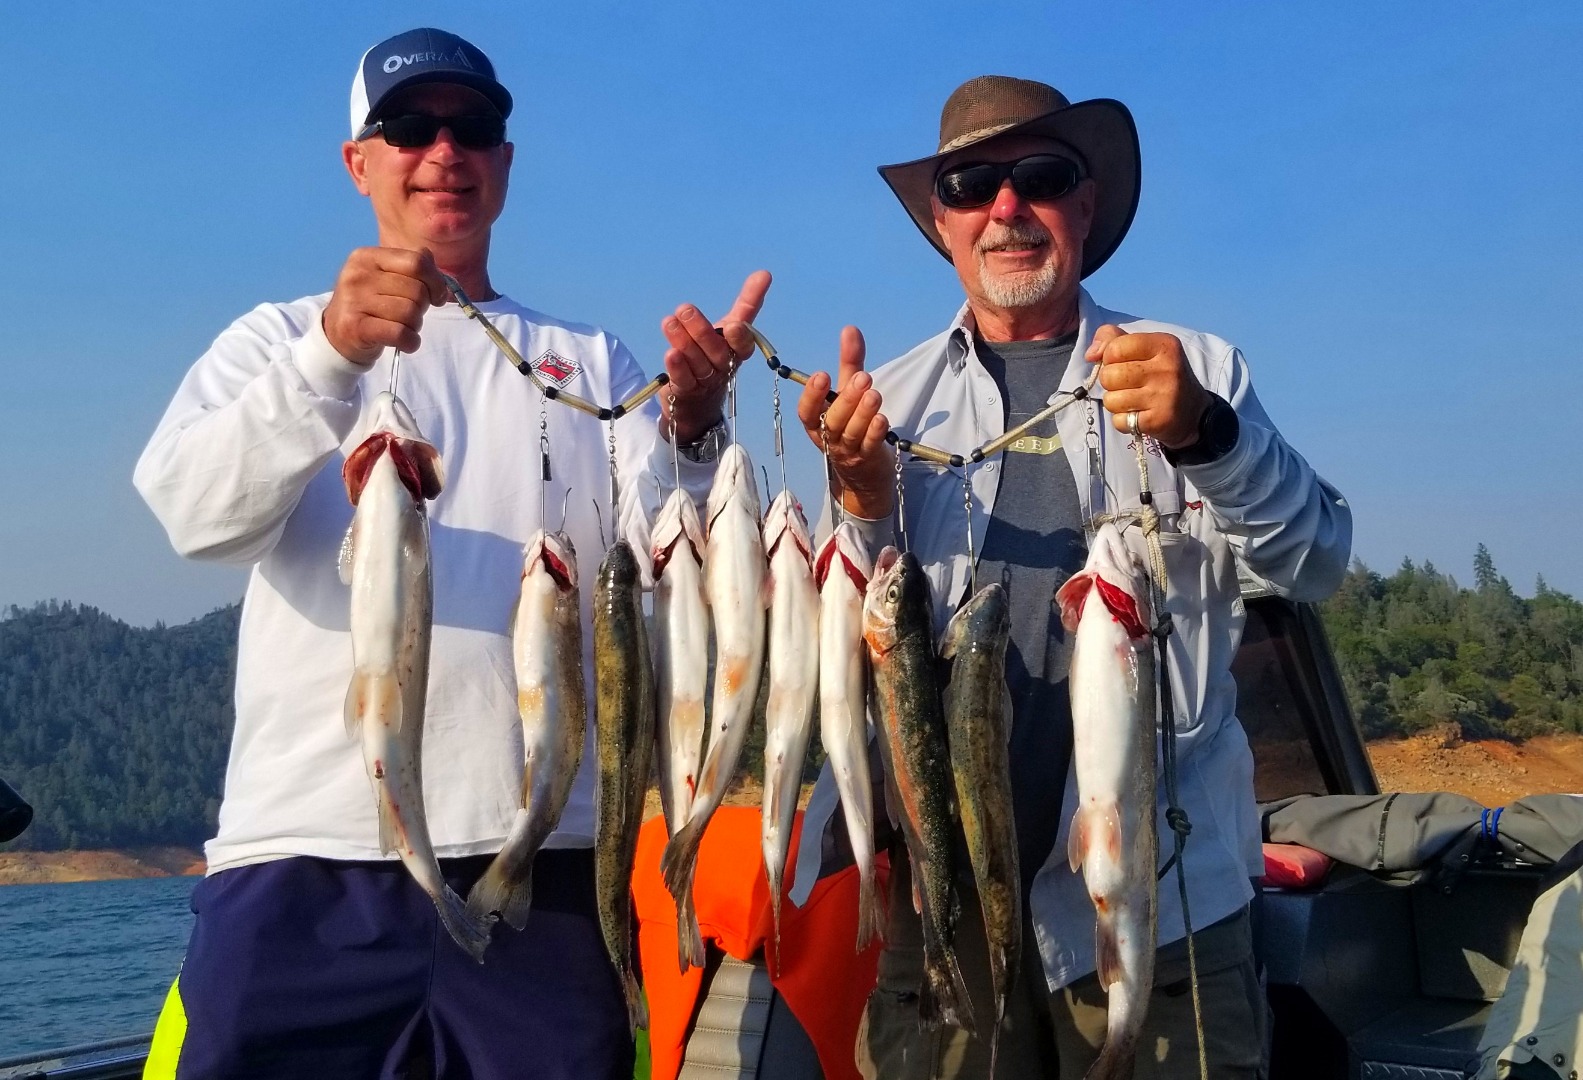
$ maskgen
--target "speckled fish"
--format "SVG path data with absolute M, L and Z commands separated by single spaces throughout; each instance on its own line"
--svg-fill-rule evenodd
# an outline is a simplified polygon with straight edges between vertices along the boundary
M 783 873 L 802 780 L 818 692 L 820 599 L 812 570 L 812 542 L 802 508 L 788 489 L 775 498 L 766 514 L 763 535 L 769 564 L 770 592 L 766 718 L 761 845 L 770 892 L 775 933 L 776 961 L 779 965 Z
M 513 619 L 512 648 L 524 748 L 522 803 L 504 845 L 468 897 L 468 911 L 479 918 L 497 912 L 511 927 L 523 928 L 531 905 L 533 864 L 540 847 L 558 825 L 582 760 L 586 728 L 586 706 L 582 651 L 582 624 L 576 553 L 570 538 L 562 533 L 539 530 L 525 547 L 518 603 Z
M 954 933 L 960 907 L 953 882 L 952 853 L 954 795 L 943 710 L 936 680 L 929 582 L 915 556 L 887 547 L 881 552 L 865 596 L 864 635 L 872 667 L 874 711 L 880 722 L 880 746 L 912 866 L 915 904 L 921 916 L 926 980 L 919 990 L 919 1020 L 929 1027 L 943 1021 L 970 1033 L 975 1032 L 971 1004 L 954 951 Z
M 863 639 L 863 603 L 873 566 L 862 537 L 850 522 L 841 522 L 826 540 L 817 554 L 815 576 L 820 590 L 819 687 L 821 740 L 837 786 L 849 840 L 859 872 L 859 894 L 857 950 L 865 949 L 881 932 L 883 913 L 876 882 L 874 840 L 874 800 L 869 766 L 867 710 L 869 661 Z
M 1085 567 L 1057 591 L 1063 624 L 1074 636 L 1070 681 L 1078 807 L 1069 831 L 1069 863 L 1074 871 L 1081 870 L 1096 911 L 1096 949 L 1099 980 L 1108 993 L 1106 1041 L 1087 1077 L 1098 1078 L 1130 1077 L 1153 983 L 1156 942 L 1156 691 L 1148 587 L 1144 569 L 1113 524 L 1104 524 L 1096 534 Z
M 347 458 L 342 473 L 349 499 L 356 509 L 341 555 L 340 572 L 351 591 L 349 616 L 354 668 L 345 701 L 344 716 L 349 736 L 361 738 L 364 759 L 378 805 L 378 837 L 381 853 L 396 852 L 415 880 L 433 901 L 450 936 L 480 963 L 489 940 L 490 922 L 469 915 L 461 898 L 443 880 L 429 835 L 424 808 L 421 762 L 433 605 L 426 501 L 439 495 L 445 479 L 439 452 L 424 439 L 406 405 L 386 391 L 373 401 L 368 436 Z
M 630 884 L 649 777 L 654 739 L 654 684 L 652 664 L 641 605 L 641 579 L 638 561 L 626 541 L 618 541 L 609 549 L 597 575 L 593 612 L 596 701 L 596 753 L 597 757 L 595 867 L 596 904 L 607 949 L 624 987 L 632 1031 L 647 1024 L 636 976 L 632 951 L 633 908 Z
M 715 670 L 709 723 L 711 735 L 689 821 L 667 844 L 660 863 L 665 882 L 677 904 L 680 969 L 704 965 L 704 951 L 691 893 L 698 849 L 708 823 L 732 782 L 753 717 L 766 639 L 767 572 L 761 528 L 761 506 L 749 454 L 738 444 L 731 445 L 722 455 L 707 503 L 707 531 L 704 574 L 716 648 Z
M 660 797 L 669 835 L 674 836 L 686 822 L 697 786 L 705 734 L 705 702 L 709 671 L 709 626 L 702 570 L 704 535 L 695 505 L 688 493 L 679 489 L 670 494 L 657 519 L 652 534 L 654 593 L 654 643 L 658 707 L 657 749 Z
M 994 1077 L 1000 1027 L 1004 1020 L 1006 1001 L 1016 980 L 1021 947 L 1021 888 L 1008 753 L 1010 718 L 1005 681 L 1005 661 L 1010 632 L 1009 606 L 1005 589 L 997 582 L 982 587 L 952 618 L 943 637 L 941 657 L 952 661 L 951 677 L 943 698 L 957 804 L 984 920 L 995 1006 L 995 1026 L 990 1037 L 990 1076 Z

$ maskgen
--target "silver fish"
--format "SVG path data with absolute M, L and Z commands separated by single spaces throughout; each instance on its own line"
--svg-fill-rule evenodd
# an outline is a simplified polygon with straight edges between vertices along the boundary
M 783 873 L 810 739 L 819 683 L 819 632 L 820 598 L 814 581 L 811 559 L 812 542 L 802 508 L 788 489 L 771 502 L 762 531 L 769 564 L 770 598 L 762 834 L 762 847 L 774 918 L 776 961 L 779 965 Z
M 857 948 L 860 952 L 882 933 L 883 910 L 877 891 L 874 843 L 874 801 L 869 764 L 866 710 L 868 697 L 868 659 L 863 637 L 863 603 L 873 565 L 860 534 L 851 522 L 841 522 L 821 547 L 816 560 L 816 578 L 820 592 L 819 651 L 819 687 L 821 740 L 839 793 L 849 840 L 860 875 Z
M 735 443 L 722 455 L 707 504 L 707 533 L 704 573 L 716 647 L 716 660 L 710 719 L 711 739 L 687 824 L 668 842 L 661 861 L 662 874 L 678 908 L 679 961 L 682 970 L 704 964 L 704 951 L 691 894 L 698 849 L 706 827 L 733 779 L 754 712 L 766 640 L 767 572 L 761 529 L 761 506 L 749 454 Z
M 372 404 L 369 434 L 344 462 L 343 479 L 355 511 L 341 560 L 341 577 L 350 587 L 350 625 L 354 667 L 343 709 L 349 736 L 361 738 L 364 759 L 378 805 L 380 851 L 396 851 L 420 887 L 431 897 L 451 938 L 480 963 L 489 940 L 490 922 L 473 917 L 441 875 L 426 823 L 421 769 L 423 729 L 432 625 L 432 591 L 426 502 L 440 493 L 445 479 L 438 451 L 424 439 L 405 404 L 386 391 Z
M 709 669 L 708 643 L 709 627 L 702 568 L 704 538 L 696 507 L 687 492 L 678 489 L 669 496 L 659 515 L 652 533 L 654 593 L 654 645 L 658 708 L 657 749 L 660 797 L 669 835 L 674 836 L 687 821 L 698 782 L 705 734 L 705 706 Z
M 538 531 L 525 547 L 519 599 L 513 620 L 512 647 L 524 747 L 523 803 L 502 848 L 468 896 L 468 911 L 479 919 L 497 912 L 511 927 L 523 928 L 531 905 L 533 863 L 538 851 L 560 821 L 583 757 L 587 708 L 583 668 L 581 610 L 576 553 L 570 538 L 561 532 Z
M 1088 1075 L 1091 1079 L 1130 1077 L 1153 983 L 1156 943 L 1156 690 L 1149 593 L 1144 568 L 1126 546 L 1116 526 L 1107 523 L 1096 533 L 1086 565 L 1057 591 L 1064 626 L 1075 635 L 1070 670 L 1075 772 L 1079 803 L 1069 834 L 1069 863 L 1074 871 L 1081 869 L 1096 910 L 1096 949 L 1099 980 L 1108 993 L 1106 1041 Z

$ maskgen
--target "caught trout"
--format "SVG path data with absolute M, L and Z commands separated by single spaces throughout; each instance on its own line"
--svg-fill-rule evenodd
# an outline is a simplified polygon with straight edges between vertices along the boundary
M 915 906 L 921 916 L 926 980 L 919 990 L 919 1020 L 931 1028 L 942 1021 L 973 1034 L 972 1005 L 955 956 L 953 941 L 959 905 L 954 886 L 952 864 L 953 792 L 944 715 L 936 681 L 929 582 L 915 556 L 887 547 L 880 555 L 864 600 L 864 635 L 874 676 L 872 694 L 881 729 L 881 750 L 912 866 Z
M 1008 755 L 1010 723 L 1005 682 L 1005 661 L 1010 632 L 1009 605 L 1005 589 L 997 583 L 984 586 L 954 615 L 945 631 L 941 656 L 952 661 L 951 678 L 943 698 L 959 814 L 984 919 L 995 1008 L 995 1025 L 990 1038 L 990 1076 L 994 1077 L 1000 1028 L 1004 1021 L 1006 1001 L 1016 979 L 1021 947 L 1021 886 Z
M 669 835 L 674 836 L 686 822 L 697 786 L 705 733 L 705 696 L 707 691 L 709 627 L 702 569 L 704 538 L 696 508 L 689 494 L 679 489 L 670 494 L 656 522 L 652 536 L 654 592 L 655 663 L 658 699 L 658 726 L 657 747 L 660 797 Z
M 445 481 L 438 451 L 424 439 L 404 402 L 385 391 L 373 402 L 368 436 L 346 459 L 342 477 L 355 510 L 341 555 L 340 572 L 351 593 L 349 618 L 354 668 L 343 710 L 349 736 L 361 738 L 363 754 L 378 806 L 378 834 L 381 853 L 396 852 L 419 886 L 430 896 L 449 935 L 479 963 L 489 942 L 490 922 L 469 914 L 461 898 L 443 881 L 426 823 L 421 765 L 433 604 L 426 502 L 439 494 Z
M 768 685 L 762 819 L 762 848 L 772 904 L 776 962 L 780 964 L 780 925 L 783 873 L 801 785 L 803 766 L 812 732 L 813 713 L 818 692 L 820 596 L 814 582 L 811 558 L 812 542 L 800 504 L 787 489 L 772 502 L 765 518 L 763 534 L 769 564 L 770 600 L 768 643 Z
M 626 541 L 617 541 L 608 551 L 598 573 L 594 600 L 595 714 L 597 758 L 595 868 L 596 903 L 605 944 L 623 985 L 632 1031 L 648 1023 L 639 993 L 632 953 L 633 906 L 630 884 L 649 776 L 654 737 L 653 674 L 641 603 L 641 575 L 636 557 Z
M 764 655 L 767 570 L 760 527 L 760 502 L 749 454 L 735 443 L 722 455 L 707 503 L 707 533 L 704 572 L 716 646 L 716 661 L 710 719 L 711 736 L 692 809 L 684 828 L 667 842 L 660 866 L 677 908 L 680 970 L 704 966 L 704 951 L 691 894 L 698 850 L 705 828 L 733 779 L 753 715 Z
M 821 740 L 837 786 L 849 840 L 860 875 L 857 950 L 862 951 L 881 933 L 882 909 L 876 884 L 874 838 L 874 802 L 869 768 L 867 719 L 868 661 L 863 639 L 863 601 L 873 568 L 862 537 L 850 522 L 840 523 L 818 552 L 815 575 L 820 591 L 819 642 L 819 688 Z
M 1074 872 L 1081 869 L 1097 913 L 1096 948 L 1099 981 L 1108 993 L 1107 1033 L 1103 1049 L 1087 1075 L 1092 1078 L 1130 1077 L 1153 982 L 1156 941 L 1156 693 L 1147 574 L 1113 524 L 1104 524 L 1096 534 L 1086 566 L 1057 591 L 1064 626 L 1075 635 L 1070 670 L 1074 764 L 1079 803 L 1069 834 L 1069 862 Z
M 533 864 L 538 851 L 559 823 L 582 760 L 586 727 L 586 706 L 582 654 L 582 626 L 576 555 L 571 539 L 562 533 L 539 530 L 525 547 L 519 599 L 513 619 L 512 646 L 524 748 L 522 803 L 504 845 L 468 897 L 468 911 L 477 918 L 496 913 L 515 929 L 523 928 L 531 905 Z

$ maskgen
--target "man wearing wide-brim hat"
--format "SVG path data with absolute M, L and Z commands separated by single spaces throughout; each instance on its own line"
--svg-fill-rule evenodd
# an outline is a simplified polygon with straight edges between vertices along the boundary
M 1081 875 L 1069 866 L 1068 834 L 1076 805 L 1068 673 L 1072 639 L 1050 604 L 1054 590 L 1084 565 L 1095 517 L 1135 513 L 1144 504 L 1135 447 L 1142 439 L 1169 583 L 1171 686 L 1178 750 L 1179 803 L 1192 825 L 1184 859 L 1211 1076 L 1253 1078 L 1261 1067 L 1266 1011 L 1253 964 L 1248 906 L 1262 862 L 1248 741 L 1236 719 L 1231 663 L 1242 631 L 1238 571 L 1284 595 L 1314 602 L 1335 590 L 1350 559 L 1349 507 L 1280 436 L 1254 394 L 1241 352 L 1214 336 L 1100 307 L 1080 283 L 1115 254 L 1135 215 L 1141 174 L 1137 129 L 1126 106 L 1106 98 L 1073 103 L 1045 83 L 988 75 L 962 84 L 945 102 L 936 153 L 879 170 L 926 239 L 957 270 L 967 301 L 944 331 L 869 375 L 858 330 L 843 331 L 835 401 L 826 405 L 830 376 L 815 374 L 798 407 L 815 445 L 826 446 L 840 502 L 875 552 L 897 536 L 892 514 L 901 506 L 907 540 L 932 581 L 937 630 L 977 584 L 1004 583 L 1012 612 L 1005 676 L 1012 705 L 1008 755 L 1023 904 L 1021 964 L 998 1026 L 978 897 L 966 866 L 956 873 L 963 908 L 953 933 L 977 1035 L 952 1026 L 919 1028 L 924 963 L 907 862 L 895 844 L 887 944 L 856 1051 L 867 1076 L 986 1076 L 998 1027 L 997 1075 L 1081 1077 L 1106 1039 L 1107 996 L 1096 973 L 1096 912 Z M 1158 886 L 1158 949 L 1135 1066 L 1105 1075 L 1198 1076 L 1182 907 L 1174 874 Z M 887 431 L 964 457 L 1086 384 L 1100 364 L 1094 391 L 1018 437 L 1005 452 L 966 467 L 972 510 L 965 508 L 962 472 L 903 453 L 899 471 Z M 827 780 L 816 790 L 805 827 L 824 828 L 836 801 Z M 1156 819 L 1161 864 L 1173 849 L 1162 776 Z M 1139 528 L 1123 536 L 1140 557 L 1147 551 Z M 804 843 L 800 850 L 815 864 L 822 845 Z M 799 886 L 817 868 L 798 866 Z

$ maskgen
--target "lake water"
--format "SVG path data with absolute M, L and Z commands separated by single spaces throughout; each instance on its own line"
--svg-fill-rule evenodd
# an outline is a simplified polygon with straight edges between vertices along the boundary
M 172 877 L 49 885 L 10 885 L 0 889 L 0 1059 L 20 1054 L 152 1031 L 166 993 L 178 972 L 192 926 L 189 899 L 198 877 Z

